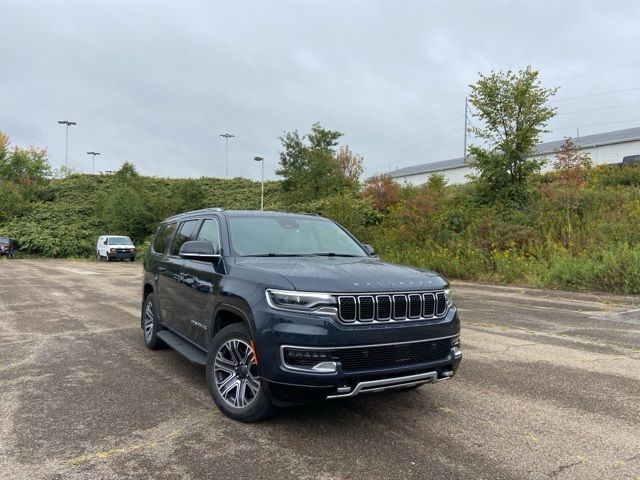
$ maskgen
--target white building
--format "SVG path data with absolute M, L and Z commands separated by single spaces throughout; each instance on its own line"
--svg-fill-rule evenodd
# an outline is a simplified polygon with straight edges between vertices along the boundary
M 624 162 L 640 161 L 640 127 L 572 138 L 572 140 L 582 153 L 590 156 L 593 165 L 606 164 L 615 164 Z M 402 184 L 418 185 L 426 182 L 430 175 L 434 173 L 443 173 L 447 180 L 448 184 L 461 184 L 469 180 L 465 177 L 473 170 L 466 166 L 462 157 L 453 159 L 400 168 L 387 174 L 392 178 Z M 542 143 L 537 146 L 534 158 L 547 158 L 547 169 L 552 164 L 555 154 L 566 140 L 557 141 Z

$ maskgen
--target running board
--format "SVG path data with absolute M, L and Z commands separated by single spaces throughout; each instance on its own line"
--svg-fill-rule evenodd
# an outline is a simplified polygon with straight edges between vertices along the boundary
M 192 363 L 203 366 L 206 365 L 207 358 L 206 354 L 174 333 L 168 330 L 160 330 L 156 334 L 163 342 L 183 356 Z

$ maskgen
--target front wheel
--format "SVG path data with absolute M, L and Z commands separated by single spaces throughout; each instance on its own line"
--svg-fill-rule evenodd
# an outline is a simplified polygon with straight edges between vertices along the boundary
M 156 349 L 161 348 L 164 344 L 161 339 L 157 337 L 157 333 L 160 329 L 160 328 L 155 305 L 155 298 L 153 293 L 149 293 L 145 299 L 142 311 L 142 323 L 145 345 L 150 349 Z
M 207 385 L 215 403 L 224 414 L 233 419 L 245 422 L 254 422 L 263 419 L 271 414 L 274 408 L 271 402 L 266 383 L 259 376 L 257 361 L 249 330 L 244 324 L 236 323 L 223 328 L 214 338 L 207 359 L 206 371 Z

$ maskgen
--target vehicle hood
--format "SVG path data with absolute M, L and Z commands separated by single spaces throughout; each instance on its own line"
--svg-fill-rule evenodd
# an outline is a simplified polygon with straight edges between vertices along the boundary
M 274 273 L 286 278 L 299 291 L 326 291 L 334 293 L 344 293 L 409 291 L 439 289 L 448 286 L 448 281 L 436 273 L 405 266 L 387 263 L 373 257 L 236 257 L 235 264 L 242 267 Z

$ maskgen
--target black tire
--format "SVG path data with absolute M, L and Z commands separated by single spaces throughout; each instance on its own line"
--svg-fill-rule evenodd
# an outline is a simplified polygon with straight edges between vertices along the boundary
M 135 256 L 133 256 L 129 258 L 130 262 L 134 262 L 135 260 Z
M 107 255 L 106 259 L 107 259 L 108 262 L 111 262 L 113 259 Z
M 214 338 L 211 344 L 207 358 L 206 375 L 208 387 L 215 404 L 225 415 L 235 420 L 246 422 L 254 422 L 264 419 L 274 411 L 274 407 L 271 401 L 268 389 L 268 384 L 259 377 L 258 366 L 255 362 L 255 356 L 251 350 L 252 340 L 249 330 L 244 323 L 234 323 L 221 330 Z M 227 390 L 221 393 L 220 389 L 226 386 Z M 238 347 L 232 348 L 235 341 Z M 237 353 L 233 354 L 232 349 Z M 234 361 L 236 366 L 232 365 Z
M 157 333 L 161 328 L 157 314 L 154 292 L 150 292 L 147 296 L 143 305 L 141 316 L 141 323 L 145 345 L 150 349 L 156 349 L 163 348 L 165 345 L 161 339 L 157 337 Z

